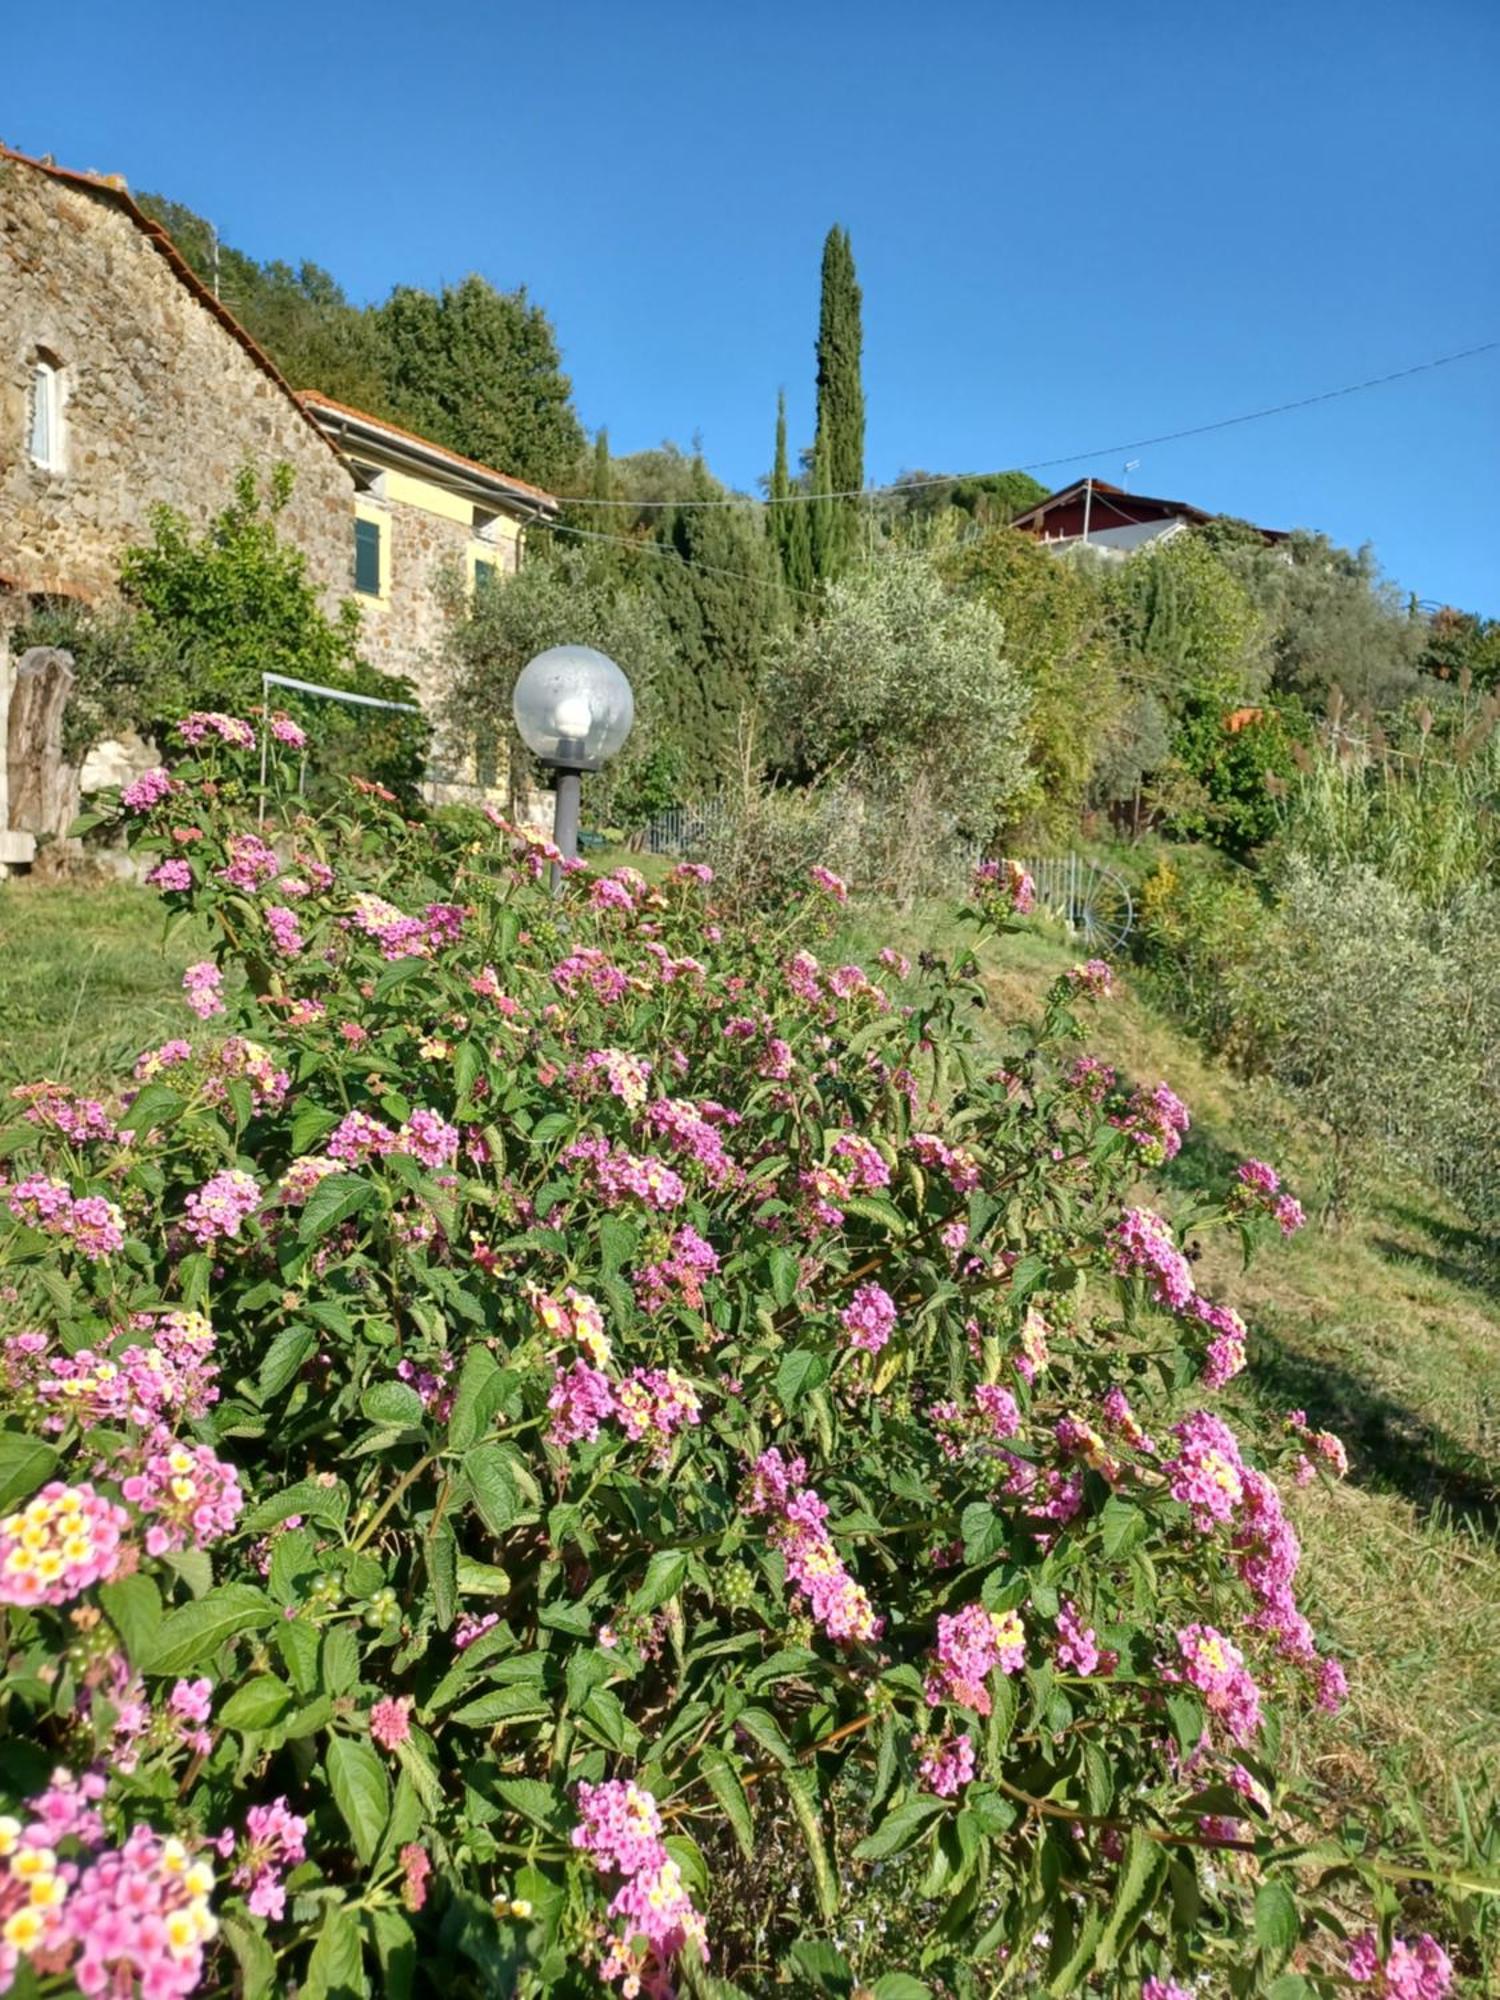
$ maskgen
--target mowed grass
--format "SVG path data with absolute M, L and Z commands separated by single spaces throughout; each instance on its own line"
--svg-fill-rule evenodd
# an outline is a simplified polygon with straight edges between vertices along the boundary
M 126 1077 L 139 1051 L 172 1035 L 189 1035 L 196 1024 L 181 999 L 181 975 L 184 967 L 205 955 L 208 934 L 195 924 L 179 924 L 168 941 L 163 906 L 155 892 L 121 884 L 99 887 L 33 885 L 23 879 L 0 883 L 0 1084 L 46 1078 L 78 1085 Z
M 1344 1438 L 1352 1462 L 1349 1481 L 1331 1492 L 1320 1484 L 1287 1497 L 1305 1552 L 1299 1591 L 1310 1618 L 1347 1664 L 1351 1700 L 1337 1723 L 1310 1725 L 1296 1746 L 1365 1821 L 1412 1802 L 1449 1851 L 1460 1845 L 1465 1810 L 1478 1838 L 1500 1810 L 1500 1245 L 1481 1237 L 1429 1187 L 1391 1177 L 1379 1182 L 1364 1213 L 1336 1234 L 1312 1225 L 1244 1270 L 1235 1240 L 1222 1231 L 1199 1238 L 1202 1286 L 1241 1312 L 1251 1331 L 1249 1368 L 1224 1400 L 1237 1426 L 1270 1438 L 1293 1407 Z M 1169 1081 L 1194 1112 L 1191 1138 L 1169 1173 L 1183 1188 L 1223 1184 L 1248 1155 L 1275 1161 L 1313 1210 L 1321 1184 L 1319 1143 L 1276 1091 L 1235 1081 L 1173 1026 L 1125 971 L 1114 1000 L 1095 1009 L 1088 1045 L 1138 1082 Z M 1034 1015 L 1047 984 L 1084 954 L 1061 934 L 1038 927 L 983 948 L 980 959 L 997 1042 L 1016 1017 Z M 844 944 L 864 954 L 887 942 L 948 952 L 974 940 L 942 913 L 919 911 L 907 919 L 854 911 Z M 1500 1877 L 1500 1835 L 1492 1831 L 1488 1874 Z

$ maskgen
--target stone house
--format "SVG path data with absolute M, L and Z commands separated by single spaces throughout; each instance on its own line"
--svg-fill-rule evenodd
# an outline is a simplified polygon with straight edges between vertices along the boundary
M 301 397 L 130 195 L 122 179 L 76 172 L 0 147 L 0 863 L 27 858 L 9 826 L 5 724 L 11 676 L 6 635 L 35 601 L 61 598 L 101 604 L 115 594 L 122 552 L 149 536 L 152 507 L 165 502 L 199 525 L 225 506 L 240 467 L 289 464 L 297 477 L 282 529 L 299 544 L 329 610 L 349 594 L 363 607 L 366 651 L 373 664 L 410 677 L 428 700 L 436 691 L 426 657 L 435 647 L 442 617 L 433 582 L 438 564 L 449 560 L 481 588 L 520 562 L 526 520 L 558 512 L 551 495 L 313 394 Z
M 441 637 L 444 616 L 441 583 L 444 572 L 459 576 L 470 591 L 489 587 L 520 567 L 527 520 L 556 517 L 559 505 L 551 495 L 378 418 L 305 390 L 300 403 L 349 464 L 356 484 L 352 585 L 362 612 L 362 651 L 374 666 L 411 677 L 425 703 L 437 696 L 433 664 Z

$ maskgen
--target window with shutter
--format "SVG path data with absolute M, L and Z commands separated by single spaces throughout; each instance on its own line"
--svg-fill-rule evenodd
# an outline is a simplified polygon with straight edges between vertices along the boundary
M 354 589 L 359 593 L 378 597 L 381 592 L 381 528 L 378 522 L 357 518 L 354 524 L 355 538 L 354 561 Z
M 476 558 L 474 562 L 474 580 L 476 592 L 489 587 L 495 582 L 497 567 L 494 561 Z

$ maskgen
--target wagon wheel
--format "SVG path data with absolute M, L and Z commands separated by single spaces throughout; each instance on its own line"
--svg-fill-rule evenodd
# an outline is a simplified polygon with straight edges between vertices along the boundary
M 1133 906 L 1127 883 L 1112 870 L 1090 863 L 1086 871 L 1080 871 L 1078 890 L 1071 913 L 1072 922 L 1090 947 L 1102 953 L 1118 952 L 1124 945 L 1133 925 Z

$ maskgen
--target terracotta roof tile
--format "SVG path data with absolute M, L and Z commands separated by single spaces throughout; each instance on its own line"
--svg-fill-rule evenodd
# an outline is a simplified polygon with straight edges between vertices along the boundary
M 385 418 L 341 403 L 317 390 L 305 390 L 299 393 L 304 407 L 312 406 L 376 426 L 397 438 L 419 445 L 428 452 L 448 460 L 457 466 L 476 473 L 528 495 L 546 506 L 555 508 L 558 504 L 555 496 L 537 486 L 444 447 Z

